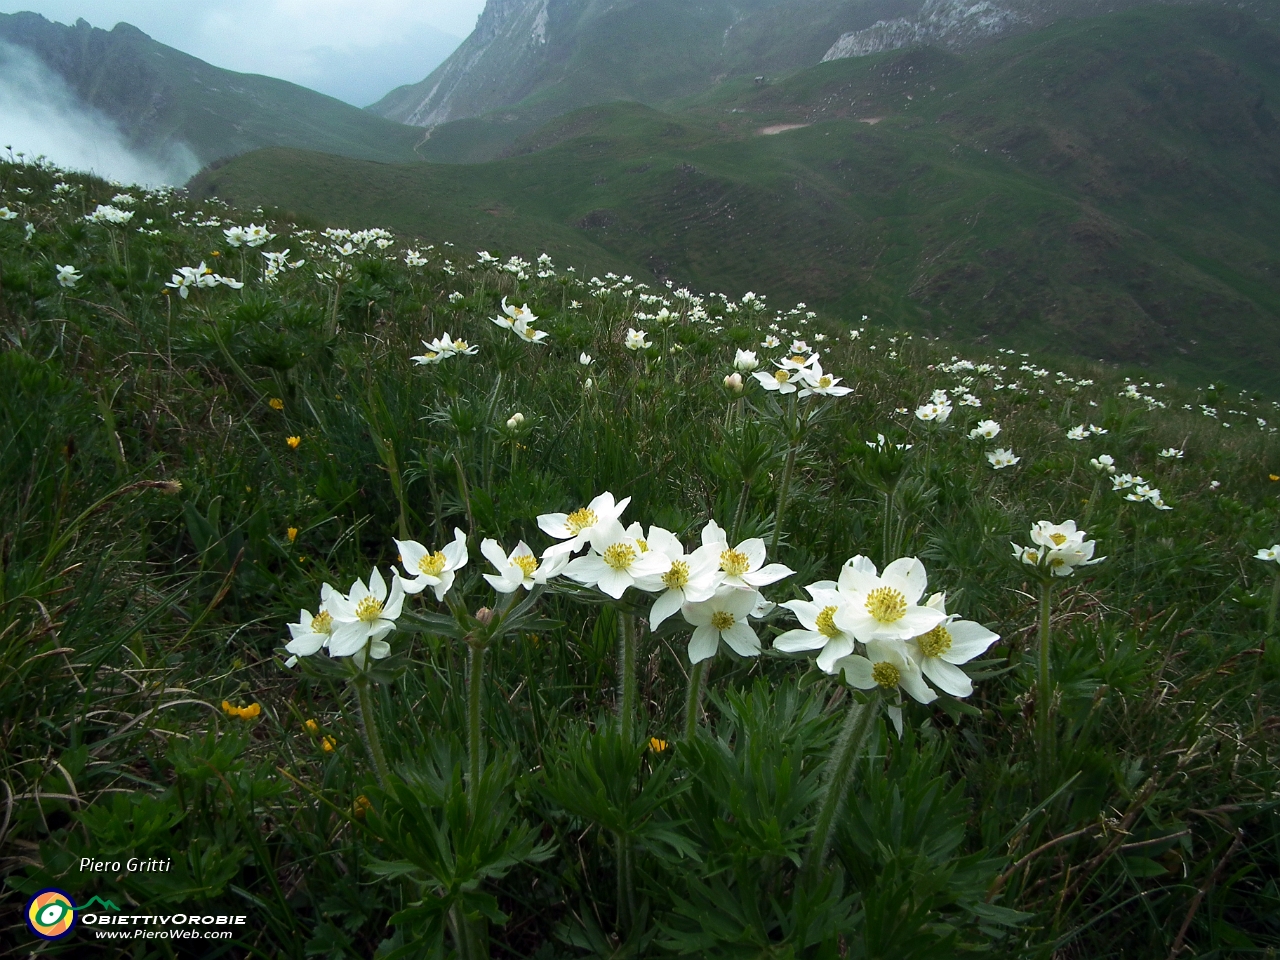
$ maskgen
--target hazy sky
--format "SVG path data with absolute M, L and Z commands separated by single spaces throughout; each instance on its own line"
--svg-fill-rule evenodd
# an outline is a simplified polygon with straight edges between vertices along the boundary
M 157 40 L 222 68 L 280 77 L 365 107 L 396 86 L 422 80 L 472 29 L 485 0 L 198 0 L 0 0 L 0 14 L 28 10 L 60 22 L 71 23 L 82 17 L 96 27 L 109 29 L 121 20 L 133 24 Z

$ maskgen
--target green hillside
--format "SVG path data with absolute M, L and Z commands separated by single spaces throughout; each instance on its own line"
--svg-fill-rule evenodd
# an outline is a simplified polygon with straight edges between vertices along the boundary
M 60 76 L 82 105 L 95 109 L 114 121 L 132 147 L 159 156 L 179 145 L 186 145 L 203 164 L 265 146 L 280 145 L 389 162 L 408 162 L 418 159 L 412 148 L 422 137 L 422 131 L 391 122 L 333 98 L 282 80 L 220 69 L 156 41 L 129 24 L 121 23 L 108 32 L 81 20 L 69 27 L 32 13 L 0 14 L 0 40 L 29 50 Z
M 1141 364 L 1196 380 L 1209 375 L 1249 384 L 1276 384 L 1280 352 L 1280 124 L 1270 105 L 1280 100 L 1280 37 L 1246 16 L 1207 9 L 1149 9 L 1063 24 L 962 58 L 926 49 L 824 63 L 766 88 L 739 82 L 666 113 L 633 104 L 604 105 L 559 118 L 525 139 L 506 160 L 468 166 L 358 167 L 340 159 L 277 151 L 252 154 L 196 179 L 192 189 L 243 204 L 266 203 L 321 219 L 357 217 L 428 237 L 447 235 L 466 247 L 526 250 L 544 238 L 574 259 L 600 257 L 659 278 L 724 290 L 752 289 L 965 340 L 986 339 Z M 784 123 L 810 125 L 769 137 L 757 131 Z

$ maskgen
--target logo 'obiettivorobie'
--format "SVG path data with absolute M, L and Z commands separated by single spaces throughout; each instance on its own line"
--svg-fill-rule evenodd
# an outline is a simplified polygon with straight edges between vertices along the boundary
M 76 916 L 76 909 L 72 900 L 65 892 L 55 889 L 44 889 L 33 895 L 27 906 L 26 917 L 28 925 L 35 935 L 46 940 L 58 940 L 68 935 L 75 926 Z

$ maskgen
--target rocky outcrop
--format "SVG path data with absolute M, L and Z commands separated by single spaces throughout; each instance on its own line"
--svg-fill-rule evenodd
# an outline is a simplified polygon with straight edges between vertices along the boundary
M 822 58 L 823 62 L 866 55 L 913 45 L 932 44 L 950 47 L 958 47 L 998 36 L 1032 22 L 1027 14 L 988 0 L 927 0 L 916 16 L 879 21 L 870 27 L 842 35 Z

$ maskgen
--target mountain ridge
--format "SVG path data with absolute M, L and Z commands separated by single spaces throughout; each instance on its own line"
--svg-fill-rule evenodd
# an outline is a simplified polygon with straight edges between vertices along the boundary
M 412 149 L 421 137 L 421 130 L 393 123 L 336 99 L 283 80 L 221 69 L 157 41 L 131 24 L 121 22 L 108 32 L 82 19 L 70 26 L 47 20 L 37 13 L 0 14 L 0 40 L 31 53 L 63 80 L 82 106 L 98 111 L 117 126 L 132 148 L 156 157 L 182 143 L 202 165 L 262 146 L 276 145 L 323 150 L 364 159 L 407 162 L 417 158 Z

